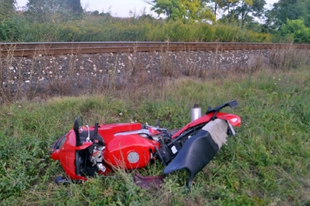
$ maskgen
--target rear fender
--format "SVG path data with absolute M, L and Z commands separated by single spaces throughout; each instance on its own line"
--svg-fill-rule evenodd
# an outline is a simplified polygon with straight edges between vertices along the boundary
M 226 113 L 218 113 L 216 116 L 217 118 L 222 119 L 227 121 L 233 126 L 239 127 L 241 124 L 241 119 L 238 115 Z
M 185 131 L 187 131 L 186 130 L 201 124 L 207 124 L 210 120 L 211 122 L 214 113 L 210 113 L 201 117 L 194 121 L 189 123 L 173 135 L 172 138 L 173 139 L 177 137 Z M 218 112 L 215 117 L 221 119 L 228 121 L 232 126 L 240 126 L 241 122 L 241 118 L 237 115 L 233 114 L 225 113 Z

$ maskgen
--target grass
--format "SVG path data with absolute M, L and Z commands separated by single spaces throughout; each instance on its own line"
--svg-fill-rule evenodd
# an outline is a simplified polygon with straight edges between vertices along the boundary
M 310 69 L 304 65 L 297 68 L 280 69 L 272 67 L 257 69 L 255 71 L 225 75 L 221 74 L 215 78 L 200 80 L 196 78 L 178 78 L 167 81 L 159 87 L 145 86 L 143 91 L 138 90 L 114 91 L 100 95 L 85 95 L 77 97 L 55 97 L 40 101 L 17 100 L 13 103 L 3 104 L 0 113 L 0 205 L 170 205 L 310 205 Z M 242 117 L 242 125 L 236 129 L 237 135 L 229 140 L 216 157 L 196 176 L 191 191 L 185 188 L 187 174 L 183 170 L 166 177 L 162 189 L 142 190 L 133 184 L 132 177 L 134 171 L 126 172 L 119 170 L 109 177 L 96 177 L 82 184 L 55 185 L 54 181 L 56 177 L 65 175 L 59 163 L 52 161 L 49 156 L 49 147 L 56 138 L 70 129 L 76 116 L 82 115 L 85 123 L 91 125 L 98 121 L 102 123 L 125 122 L 136 121 L 155 125 L 157 118 L 161 119 L 161 127 L 180 128 L 190 121 L 189 112 L 194 103 L 200 104 L 205 111 L 208 106 L 215 106 L 233 99 L 238 100 L 239 106 L 233 110 L 227 108 L 225 111 L 237 114 Z M 163 167 L 160 162 L 156 163 L 138 171 L 141 175 L 162 175 Z

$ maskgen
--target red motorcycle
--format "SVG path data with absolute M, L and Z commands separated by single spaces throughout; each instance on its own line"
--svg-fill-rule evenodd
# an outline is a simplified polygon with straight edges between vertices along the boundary
M 191 111 L 191 122 L 181 129 L 174 133 L 164 128 L 134 123 L 96 124 L 93 126 L 84 125 L 81 117 L 76 118 L 73 128 L 64 135 L 59 138 L 51 147 L 51 158 L 55 160 L 59 160 L 65 172 L 71 180 L 86 180 L 97 173 L 101 175 L 106 175 L 117 168 L 123 168 L 129 170 L 133 170 L 144 167 L 154 161 L 159 160 L 165 165 L 164 174 L 168 174 L 176 170 L 185 169 L 189 171 L 189 179 L 186 185 L 190 186 L 194 177 L 216 154 L 227 140 L 228 136 L 235 135 L 234 126 L 240 126 L 241 122 L 240 117 L 234 114 L 223 113 L 219 111 L 228 106 L 232 108 L 238 105 L 237 101 L 232 101 L 213 108 L 209 107 L 205 115 L 201 116 L 201 109 L 196 104 Z

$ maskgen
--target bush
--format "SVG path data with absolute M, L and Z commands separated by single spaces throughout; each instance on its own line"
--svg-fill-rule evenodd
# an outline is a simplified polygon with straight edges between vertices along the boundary
M 20 33 L 19 27 L 13 22 L 11 21 L 2 21 L 0 25 L 0 41 L 9 42 L 13 42 L 18 41 Z
M 310 41 L 310 28 L 307 28 L 304 23 L 304 20 L 300 19 L 294 20 L 290 20 L 288 19 L 286 24 L 282 25 L 279 32 L 281 36 L 282 37 L 286 39 L 291 39 L 295 42 L 293 43 L 309 43 Z

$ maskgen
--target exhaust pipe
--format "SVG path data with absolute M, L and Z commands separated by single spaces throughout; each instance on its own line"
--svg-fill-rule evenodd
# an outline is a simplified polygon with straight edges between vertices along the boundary
M 199 105 L 197 104 L 195 104 L 191 110 L 190 114 L 191 116 L 191 122 L 201 117 L 201 109 Z

